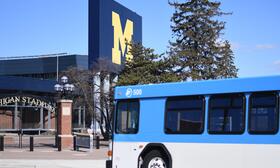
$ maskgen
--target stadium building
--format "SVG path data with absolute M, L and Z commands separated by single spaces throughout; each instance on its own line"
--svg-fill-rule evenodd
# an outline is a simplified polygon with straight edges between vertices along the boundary
M 102 64 L 106 63 L 106 67 L 108 71 L 115 73 L 119 72 L 123 66 L 126 59 L 131 56 L 127 53 L 129 46 L 127 46 L 126 41 L 142 42 L 142 20 L 141 16 L 112 0 L 89 0 L 89 26 L 88 39 L 89 37 L 88 55 L 80 55 L 58 54 L 31 56 L 14 57 L 0 58 L 0 132 L 29 131 L 34 131 L 39 132 L 52 130 L 56 130 L 56 114 L 57 116 L 56 101 L 57 95 L 54 90 L 54 86 L 57 82 L 59 74 L 71 67 L 75 67 L 81 69 L 93 69 L 97 70 L 100 68 L 99 64 L 102 60 Z M 87 109 L 85 106 L 77 106 L 74 101 L 72 123 L 73 129 L 76 129 L 88 127 L 88 123 L 86 123 Z
M 56 83 L 57 76 L 62 72 L 66 70 L 70 67 L 76 67 L 80 69 L 88 69 L 88 56 L 84 55 L 53 54 L 55 55 L 19 57 L 1 58 L 0 63 L 0 130 L 5 131 L 16 131 L 20 130 L 33 131 L 39 131 L 54 130 L 56 126 L 56 101 L 55 103 L 56 94 L 54 90 L 54 86 Z M 81 128 L 85 127 L 85 107 L 78 107 L 74 106 L 73 112 L 73 128 Z

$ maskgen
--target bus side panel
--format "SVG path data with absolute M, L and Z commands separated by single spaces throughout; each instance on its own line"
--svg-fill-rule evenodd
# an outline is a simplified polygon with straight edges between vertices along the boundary
M 148 143 L 154 143 L 148 139 L 153 139 L 158 137 L 162 137 L 164 134 L 163 126 L 164 124 L 164 118 L 165 98 L 157 98 L 153 99 L 140 99 L 140 111 L 139 126 L 139 130 L 137 134 L 114 134 L 113 155 L 113 168 L 137 168 L 139 155 Z M 145 141 L 142 140 L 145 139 Z
M 173 165 L 174 168 L 180 167 L 203 168 L 252 168 L 262 168 L 266 167 L 273 168 L 279 168 L 280 162 L 279 155 L 280 157 L 280 145 L 258 144 L 229 144 L 207 143 L 164 143 L 164 144 L 172 155 Z
M 139 148 L 140 145 L 146 145 L 146 143 L 130 142 L 116 142 L 114 143 L 113 152 L 114 150 L 113 159 L 113 168 L 137 168 L 138 162 L 138 158 L 141 152 L 142 152 L 142 148 Z
M 173 168 L 187 167 L 196 168 L 239 168 L 263 168 L 267 167 L 272 168 L 279 168 L 280 162 L 279 155 L 280 157 L 280 145 L 258 144 L 229 144 L 207 143 L 163 143 L 169 151 L 172 157 Z M 118 155 L 123 157 L 114 157 L 114 168 L 137 168 L 138 157 L 141 152 L 138 145 L 145 145 L 148 143 L 142 142 L 116 142 L 113 150 L 118 151 Z

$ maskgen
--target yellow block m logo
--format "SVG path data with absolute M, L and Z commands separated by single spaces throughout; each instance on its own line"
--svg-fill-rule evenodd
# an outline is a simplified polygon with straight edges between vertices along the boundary
M 127 52 L 132 48 L 125 43 L 127 42 L 131 42 L 133 33 L 133 23 L 131 20 L 127 19 L 125 26 L 124 31 L 123 31 L 119 14 L 112 12 L 112 25 L 114 28 L 114 48 L 112 48 L 112 62 L 116 64 L 121 64 L 121 56 L 126 56 L 126 60 L 130 60 L 132 57 L 132 55 Z M 126 54 L 125 52 L 126 50 Z

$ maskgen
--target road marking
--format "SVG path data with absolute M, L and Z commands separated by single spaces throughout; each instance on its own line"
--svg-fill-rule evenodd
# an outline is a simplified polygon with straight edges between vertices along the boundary
M 7 152 L 16 153 L 20 153 L 25 151 L 9 151 Z
M 40 151 L 38 152 L 47 153 L 51 153 L 55 151 Z
M 75 156 L 87 156 L 87 154 L 72 154 Z

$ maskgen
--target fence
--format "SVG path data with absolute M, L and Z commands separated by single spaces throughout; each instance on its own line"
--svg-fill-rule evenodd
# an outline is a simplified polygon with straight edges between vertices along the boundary
M 29 149 L 31 144 L 31 141 L 33 141 L 33 148 L 40 149 L 52 149 L 56 148 L 55 137 L 56 136 L 40 136 L 38 135 L 34 136 L 18 134 L 4 134 L 6 135 L 1 135 L 3 138 L 3 148 L 6 149 Z
M 59 140 L 53 134 L 52 136 L 48 135 L 49 136 L 43 135 L 35 135 L 11 134 L 3 134 L 1 135 L 0 136 L 0 151 L 2 151 L 8 149 L 23 149 L 32 151 L 35 150 L 40 150 L 49 149 L 61 151 L 60 145 L 58 144 Z M 101 147 L 108 146 L 108 141 L 105 141 L 98 136 L 94 136 L 91 134 L 89 134 L 75 133 L 73 138 L 74 138 L 73 148 L 74 150 L 78 150 L 81 148 L 86 148 L 90 150 L 91 152 L 95 147 L 95 149 L 99 149 Z

